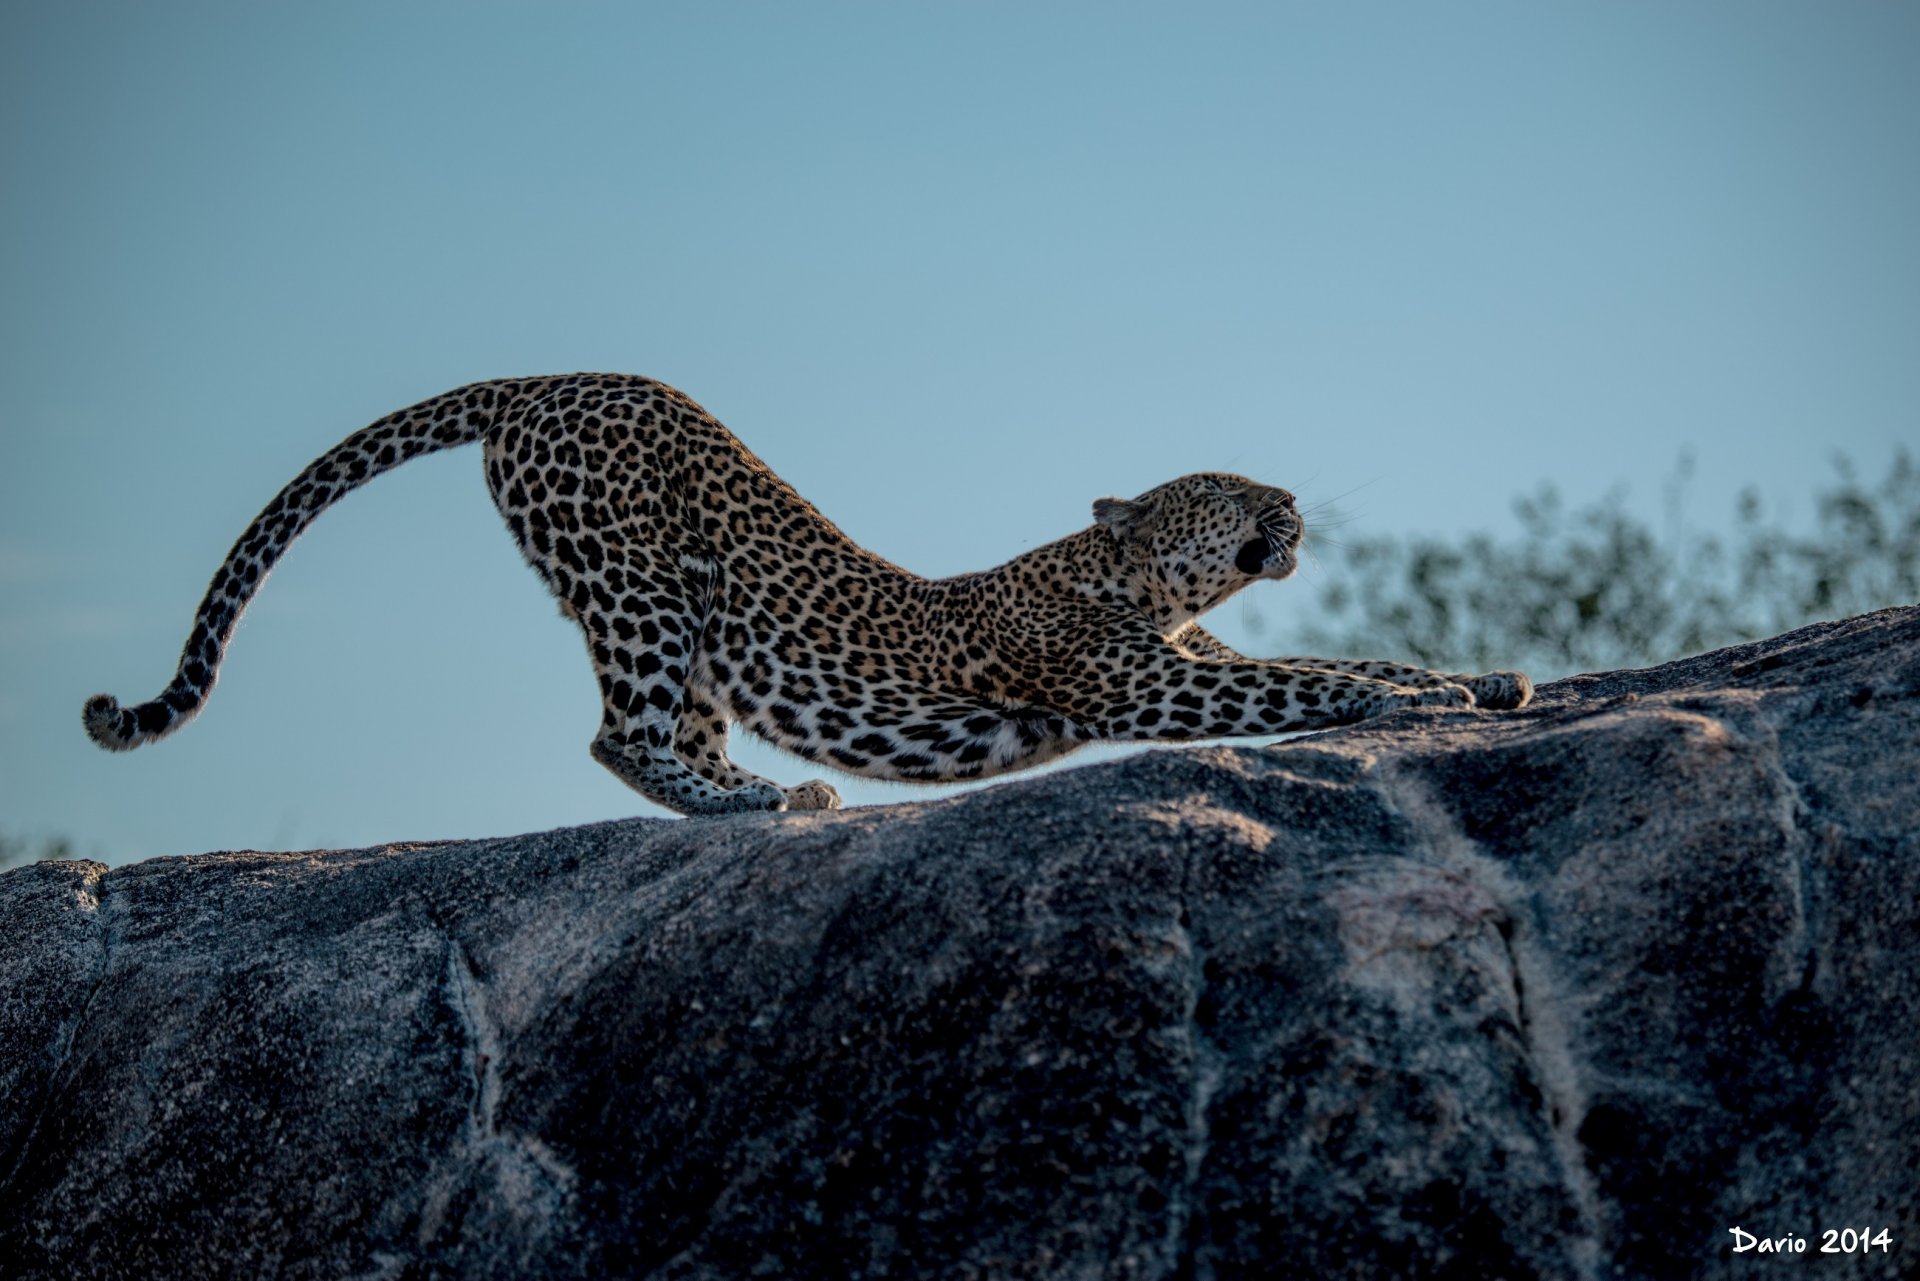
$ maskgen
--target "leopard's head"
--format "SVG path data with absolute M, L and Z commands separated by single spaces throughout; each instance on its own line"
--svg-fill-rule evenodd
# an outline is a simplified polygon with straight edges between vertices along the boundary
M 1304 528 L 1291 493 L 1231 474 L 1205 473 L 1181 477 L 1131 500 L 1105 498 L 1095 501 L 1093 515 L 1127 558 L 1151 570 L 1180 608 L 1199 614 L 1257 579 L 1283 579 L 1294 573 Z

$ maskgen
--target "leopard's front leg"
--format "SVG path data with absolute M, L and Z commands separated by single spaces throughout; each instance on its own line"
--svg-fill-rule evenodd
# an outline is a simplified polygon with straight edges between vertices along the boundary
M 1062 708 L 1100 738 L 1122 740 L 1171 740 L 1262 735 L 1343 725 L 1410 706 L 1467 707 L 1474 697 L 1459 685 L 1448 683 L 1416 688 L 1357 674 L 1253 660 L 1196 659 L 1156 636 L 1106 645 L 1078 667 Z
M 1449 684 L 1459 685 L 1472 692 L 1476 706 L 1494 711 L 1524 707 L 1534 692 L 1529 678 L 1517 671 L 1497 671 L 1476 675 L 1437 672 L 1409 665 L 1373 660 L 1328 659 L 1313 657 L 1285 657 L 1263 660 L 1248 660 L 1196 624 L 1191 624 L 1172 639 L 1179 648 L 1200 658 L 1221 661 L 1259 661 L 1287 667 L 1314 669 L 1368 677 L 1405 687 L 1426 688 Z
M 1497 671 L 1480 674 L 1443 673 L 1405 665 L 1374 660 L 1343 660 L 1297 657 L 1270 659 L 1278 664 L 1364 676 L 1414 688 L 1426 688 L 1450 684 L 1464 687 L 1473 694 L 1476 706 L 1491 710 L 1508 710 L 1524 706 L 1531 700 L 1533 689 L 1530 679 L 1519 671 Z

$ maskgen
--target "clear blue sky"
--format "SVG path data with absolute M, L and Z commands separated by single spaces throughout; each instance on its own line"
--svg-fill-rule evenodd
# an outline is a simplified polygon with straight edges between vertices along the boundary
M 335 507 L 285 559 L 243 624 L 208 712 L 169 741 L 117 757 L 85 741 L 79 706 L 94 691 L 145 700 L 167 681 L 198 597 L 235 533 L 312 456 L 385 411 L 479 377 L 592 368 L 647 373 L 688 390 L 857 539 L 924 574 L 986 566 L 1087 523 L 1089 501 L 1200 469 L 1229 468 L 1342 504 L 1367 533 L 1506 528 L 1509 497 L 1546 479 L 1581 503 L 1623 482 L 1650 505 L 1683 447 L 1697 453 L 1696 512 L 1722 512 L 1745 483 L 1791 510 L 1843 448 L 1871 472 L 1920 431 L 1920 6 L 1905 3 L 1395 4 L 81 4 L 25 1 L 0 19 L 0 832 L 68 835 L 104 858 L 497 834 L 654 811 L 588 759 L 597 695 L 579 640 L 523 566 L 486 498 L 474 449 L 413 463 Z M 1311 582 L 1259 588 L 1269 618 L 1311 605 Z M 805 764 L 744 753 L 752 767 L 797 782 Z M 928 794 L 851 785 L 853 801 Z

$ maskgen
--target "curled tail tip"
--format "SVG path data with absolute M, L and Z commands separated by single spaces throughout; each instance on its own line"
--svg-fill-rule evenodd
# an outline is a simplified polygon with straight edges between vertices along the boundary
M 124 709 L 112 695 L 100 694 L 87 699 L 83 711 L 83 723 L 90 739 L 103 748 L 115 751 L 130 750 L 162 735 L 175 726 L 177 719 L 171 708 L 162 702 L 142 705 L 133 709 Z
M 138 744 L 137 728 L 132 734 L 127 732 L 133 726 L 123 726 L 122 710 L 116 698 L 106 694 L 100 694 L 87 699 L 83 711 L 83 723 L 90 739 L 98 745 L 109 750 L 126 750 Z

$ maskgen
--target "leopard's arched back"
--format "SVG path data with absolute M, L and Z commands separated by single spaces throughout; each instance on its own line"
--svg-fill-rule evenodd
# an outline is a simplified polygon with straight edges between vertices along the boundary
M 1531 690 L 1518 672 L 1456 677 L 1388 663 L 1242 657 L 1199 629 L 1196 618 L 1253 581 L 1291 575 L 1305 530 L 1288 491 L 1217 472 L 1181 477 L 1131 500 L 1100 499 L 1094 525 L 989 570 L 930 581 L 861 548 L 790 488 L 697 403 L 662 383 L 634 376 L 581 374 L 472 384 L 384 418 L 330 450 L 287 486 L 241 535 L 209 586 L 172 681 L 158 699 L 127 709 L 105 694 L 86 702 L 85 728 L 105 748 L 129 749 L 173 731 L 204 706 L 239 616 L 285 549 L 318 514 L 362 482 L 419 454 L 481 439 L 489 491 L 525 557 L 583 633 L 603 698 L 592 754 L 644 796 L 685 814 L 836 807 L 839 795 L 821 779 L 786 788 L 734 766 L 725 749 L 734 722 L 804 757 L 853 774 L 917 782 L 977 778 L 1027 767 L 1096 740 L 1182 740 L 1324 727 L 1407 706 L 1520 706 Z

